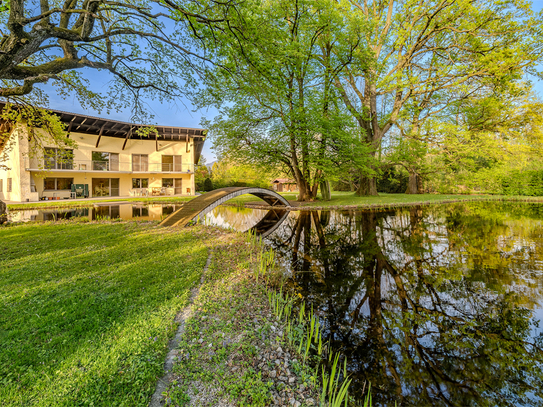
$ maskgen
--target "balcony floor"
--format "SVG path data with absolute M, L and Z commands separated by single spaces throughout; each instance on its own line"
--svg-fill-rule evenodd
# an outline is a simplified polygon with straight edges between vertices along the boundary
M 135 196 L 101 197 L 80 198 L 72 199 L 65 199 L 41 201 L 26 202 L 14 201 L 8 201 L 4 200 L 3 202 L 8 205 L 12 204 L 23 205 L 32 205 L 38 203 L 42 204 L 49 203 L 53 204 L 57 202 L 62 202 L 64 206 L 67 203 L 74 203 L 90 201 L 108 201 L 115 200 L 115 203 L 132 203 L 145 200 L 145 203 L 153 203 L 151 202 L 154 198 L 159 202 L 168 198 L 193 198 L 197 195 L 179 194 L 177 195 L 161 195 L 149 196 L 133 197 Z

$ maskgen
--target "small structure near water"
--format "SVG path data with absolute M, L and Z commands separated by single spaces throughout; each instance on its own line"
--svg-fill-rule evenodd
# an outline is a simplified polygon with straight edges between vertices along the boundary
M 280 178 L 273 180 L 272 183 L 274 190 L 278 192 L 286 192 L 297 191 L 298 189 L 296 181 L 284 178 Z

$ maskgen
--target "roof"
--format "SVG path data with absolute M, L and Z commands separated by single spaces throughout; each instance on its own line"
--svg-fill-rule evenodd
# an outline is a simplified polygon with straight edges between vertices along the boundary
M 137 135 L 135 131 L 140 128 L 151 127 L 155 127 L 157 131 L 156 139 L 160 140 L 166 140 L 183 141 L 193 137 L 195 152 L 195 164 L 199 161 L 206 135 L 207 130 L 198 128 L 180 127 L 170 126 L 137 124 L 80 114 L 73 113 L 52 109 L 47 109 L 58 116 L 63 123 L 67 124 L 67 133 L 74 132 L 120 138 L 139 139 L 143 139 L 143 137 Z M 0 102 L 0 106 L 5 106 L 5 102 Z
M 294 184 L 297 182 L 294 180 L 283 178 L 279 178 L 274 180 L 273 179 L 272 183 L 280 183 L 284 184 L 287 183 Z

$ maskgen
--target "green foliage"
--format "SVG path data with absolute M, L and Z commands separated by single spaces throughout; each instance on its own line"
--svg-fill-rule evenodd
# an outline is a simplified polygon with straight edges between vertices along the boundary
M 287 174 L 298 183 L 300 201 L 315 199 L 319 182 L 334 179 L 346 167 L 364 167 L 369 160 L 363 147 L 356 143 L 359 133 L 346 111 L 337 102 L 338 95 L 334 87 L 332 71 L 343 63 L 325 50 L 334 32 L 340 32 L 344 22 L 336 13 L 335 3 L 325 0 L 295 2 L 285 1 L 266 3 L 243 2 L 234 13 L 228 14 L 231 19 L 222 34 L 210 36 L 210 56 L 221 66 L 207 73 L 200 93 L 195 94 L 195 99 L 205 105 L 219 105 L 220 113 L 213 121 L 204 123 L 210 130 L 210 135 L 219 154 L 234 161 L 250 164 L 256 167 Z M 240 38 L 237 29 L 233 32 L 232 25 L 238 27 L 245 34 Z
M 212 178 L 207 177 L 204 182 L 203 189 L 203 191 L 208 192 L 213 190 L 214 188 L 213 183 L 211 179 Z
M 389 193 L 397 193 L 404 194 L 407 188 L 408 178 L 406 173 L 400 169 L 396 167 L 391 167 L 382 173 L 377 180 L 377 188 L 378 192 Z
M 222 160 L 215 162 L 212 169 L 212 177 L 214 189 L 226 187 L 254 187 L 269 188 L 271 184 L 271 176 L 268 171 L 266 171 L 254 165 L 243 164 L 239 164 L 222 159 Z
M 65 124 L 61 122 L 59 117 L 45 109 L 34 106 L 26 105 L 16 105 L 7 103 L 0 113 L 0 120 L 4 123 L 0 128 L 0 169 L 6 169 L 10 151 L 12 150 L 16 143 L 29 143 L 29 156 L 34 157 L 43 153 L 43 145 L 56 146 L 61 149 L 66 148 L 77 148 L 77 143 L 72 139 L 66 137 Z

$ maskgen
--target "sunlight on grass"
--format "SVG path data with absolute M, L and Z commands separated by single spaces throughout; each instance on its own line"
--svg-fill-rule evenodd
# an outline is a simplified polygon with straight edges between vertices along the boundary
M 163 373 L 163 363 L 168 341 L 175 331 L 174 315 L 187 304 L 190 289 L 199 278 L 207 256 L 204 235 L 188 230 L 168 230 L 135 223 L 109 224 L 64 224 L 32 224 L 0 228 L 0 366 L 0 399 L 3 405 L 71 406 L 76 405 L 147 405 L 157 380 Z

